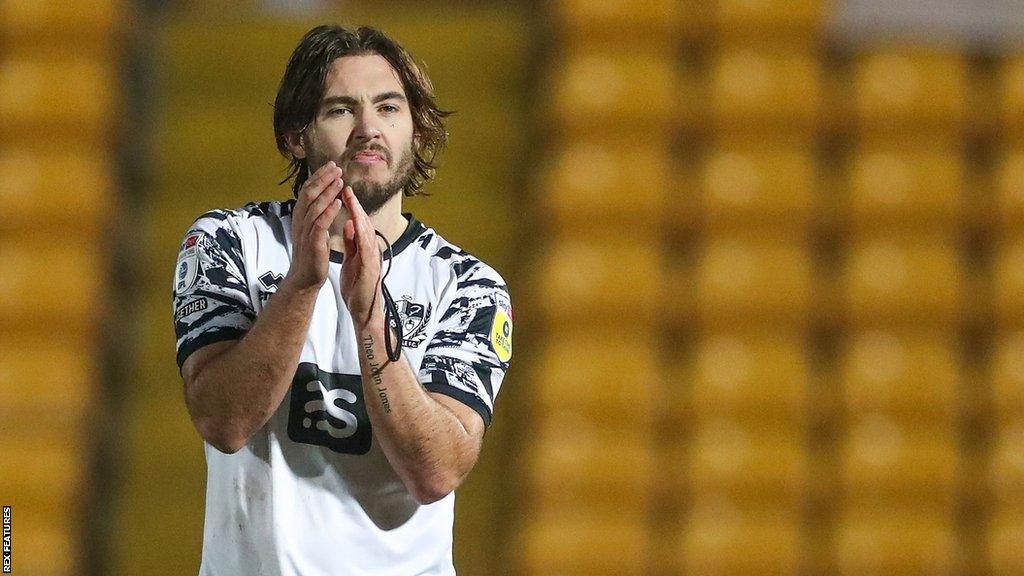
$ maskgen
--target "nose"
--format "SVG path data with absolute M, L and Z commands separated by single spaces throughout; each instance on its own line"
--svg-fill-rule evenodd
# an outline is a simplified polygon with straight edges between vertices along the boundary
M 356 142 L 366 142 L 381 138 L 380 120 L 372 109 L 368 110 L 364 109 L 361 113 L 357 114 L 357 120 L 351 135 Z

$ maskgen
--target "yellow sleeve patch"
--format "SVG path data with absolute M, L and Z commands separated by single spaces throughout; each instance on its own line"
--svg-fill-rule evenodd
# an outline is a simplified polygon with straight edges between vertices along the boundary
M 512 321 L 508 314 L 500 309 L 496 311 L 490 339 L 492 346 L 501 362 L 508 362 L 512 355 Z

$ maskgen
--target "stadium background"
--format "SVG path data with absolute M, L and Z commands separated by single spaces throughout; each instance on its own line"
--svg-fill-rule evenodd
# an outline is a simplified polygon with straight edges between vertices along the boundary
M 208 209 L 289 196 L 273 141 L 270 106 L 286 59 L 302 34 L 315 23 L 373 24 L 391 33 L 427 65 L 442 106 L 456 110 L 431 197 L 408 202 L 417 216 L 504 272 L 517 305 L 516 356 L 478 467 L 459 493 L 455 552 L 460 575 L 1007 575 L 1024 573 L 1024 291 L 1024 7 L 1014 1 L 823 2 L 808 0 L 441 2 L 6 0 L 0 3 L 0 201 L 0 501 L 13 507 L 14 574 L 51 575 L 196 574 L 201 550 L 205 473 L 201 443 L 186 414 L 174 353 L 169 294 L 177 245 L 191 220 Z

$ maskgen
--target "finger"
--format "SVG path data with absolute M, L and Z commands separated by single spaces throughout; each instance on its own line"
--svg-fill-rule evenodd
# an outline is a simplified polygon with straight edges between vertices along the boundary
M 331 223 L 334 221 L 341 209 L 343 203 L 338 199 L 334 199 L 315 220 L 312 224 L 312 233 L 319 246 L 321 244 L 326 245 L 327 237 Z
M 354 222 L 355 236 L 356 241 L 360 248 L 366 250 L 368 254 L 377 251 L 372 249 L 376 244 L 376 237 L 373 226 L 354 193 L 351 187 L 346 187 L 342 197 L 346 199 L 346 205 Z
M 355 230 L 353 221 L 351 219 L 345 222 L 343 237 L 345 252 L 350 258 L 354 258 L 357 252 L 355 240 Z
M 343 181 L 339 178 L 329 183 L 322 192 L 310 206 L 306 214 L 306 219 L 314 221 L 319 218 L 326 208 L 332 204 L 335 199 L 337 199 L 343 188 Z
M 308 206 L 308 201 L 309 197 L 306 193 L 310 186 L 318 182 L 325 173 L 331 170 L 337 166 L 332 160 L 322 166 L 313 173 L 309 175 L 303 183 L 297 195 L 297 201 L 293 214 L 297 216 Z
M 319 177 L 309 179 L 302 187 L 293 217 L 293 222 L 298 221 L 300 227 L 308 227 L 307 220 L 311 211 L 313 220 L 322 212 L 324 206 L 332 200 L 334 196 L 317 206 L 316 202 L 326 191 L 330 190 L 330 185 L 340 179 L 341 169 L 336 167 L 332 161 L 327 166 L 334 166 L 333 169 L 318 171 Z
M 342 172 L 332 160 L 322 167 L 304 183 L 300 192 L 300 201 L 304 201 L 307 207 L 316 199 L 333 180 L 339 178 Z

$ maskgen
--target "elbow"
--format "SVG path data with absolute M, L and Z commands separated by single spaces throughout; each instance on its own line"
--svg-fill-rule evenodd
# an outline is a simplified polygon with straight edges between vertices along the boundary
M 449 472 L 437 472 L 414 479 L 410 484 L 410 493 L 418 504 L 423 505 L 432 504 L 443 499 L 453 492 L 461 482 L 461 478 L 456 474 Z
M 229 427 L 210 418 L 200 418 L 194 422 L 196 429 L 205 442 L 209 444 L 222 453 L 230 455 L 236 453 L 248 442 L 245 436 L 234 431 Z

